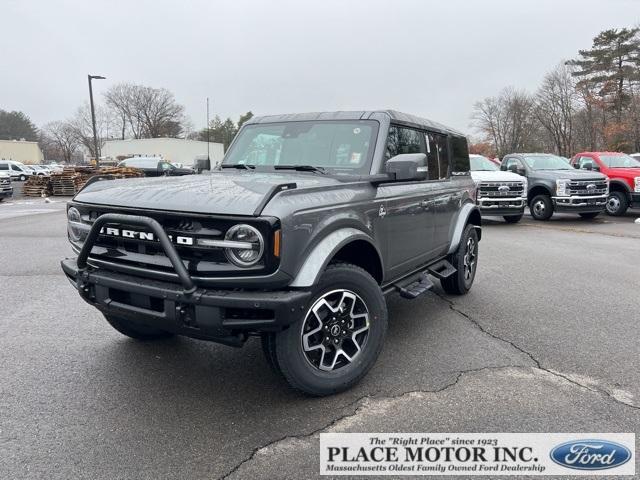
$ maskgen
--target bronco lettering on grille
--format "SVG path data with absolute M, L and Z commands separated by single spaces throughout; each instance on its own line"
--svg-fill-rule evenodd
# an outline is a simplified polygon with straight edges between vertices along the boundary
M 109 227 L 104 227 L 100 230 L 100 234 L 107 236 L 150 241 L 157 241 L 156 236 L 151 232 L 147 232 Z M 168 235 L 173 242 L 179 245 L 194 245 L 194 238 L 187 236 L 176 236 Z

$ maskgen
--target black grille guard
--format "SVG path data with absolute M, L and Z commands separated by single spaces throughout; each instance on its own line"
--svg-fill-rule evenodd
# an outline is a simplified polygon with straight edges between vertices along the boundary
M 149 228 L 155 235 L 178 276 L 186 294 L 191 294 L 196 291 L 196 286 L 179 256 L 173 244 L 159 222 L 149 217 L 143 216 L 120 214 L 108 213 L 99 216 L 92 225 L 77 258 L 77 266 L 80 273 L 86 271 L 88 265 L 87 260 L 92 249 L 104 225 L 110 223 L 141 226 Z M 79 274 L 78 278 L 82 278 Z

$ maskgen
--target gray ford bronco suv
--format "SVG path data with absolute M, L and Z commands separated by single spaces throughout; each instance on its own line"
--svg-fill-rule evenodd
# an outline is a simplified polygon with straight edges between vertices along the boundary
M 244 124 L 225 155 L 220 171 L 202 175 L 114 180 L 104 176 L 90 182 L 68 203 L 68 236 L 77 257 L 62 260 L 62 269 L 84 300 L 99 310 L 116 330 L 135 339 L 150 340 L 177 334 L 239 347 L 251 336 L 260 336 L 267 361 L 292 387 L 312 395 L 328 395 L 349 388 L 366 374 L 380 353 L 387 328 L 386 295 L 395 292 L 412 299 L 432 288 L 434 277 L 448 294 L 464 294 L 470 289 L 476 272 L 481 219 L 464 136 L 439 124 L 395 111 L 361 111 L 256 117 Z

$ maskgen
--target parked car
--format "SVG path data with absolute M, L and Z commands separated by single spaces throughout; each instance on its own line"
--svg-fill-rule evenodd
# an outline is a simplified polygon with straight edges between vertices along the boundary
M 169 162 L 157 157 L 133 157 L 119 162 L 118 166 L 123 166 L 135 168 L 143 171 L 145 175 L 149 177 L 160 176 L 180 176 L 194 174 L 194 170 L 189 168 L 178 168 Z
M 11 183 L 11 177 L 9 173 L 5 171 L 0 171 L 0 202 L 7 198 L 11 197 L 13 194 L 13 189 Z
M 609 195 L 606 205 L 606 212 L 610 215 L 617 216 L 625 214 L 628 208 L 640 208 L 640 161 L 626 154 L 617 152 L 583 152 L 575 155 L 572 160 L 573 166 L 578 169 L 601 172 L 609 178 Z
M 45 176 L 47 176 L 51 175 L 51 171 L 46 166 L 40 165 L 29 165 L 30 168 L 34 171 L 36 175 Z
M 607 177 L 597 172 L 590 172 L 575 169 L 563 159 L 555 155 L 536 153 L 517 153 L 504 156 L 500 167 L 504 171 L 510 171 L 527 177 L 528 183 L 528 191 L 527 200 L 532 217 L 537 220 L 549 220 L 555 212 L 575 213 L 586 219 L 592 219 L 604 210 L 608 194 L 608 181 Z
M 27 166 L 19 162 L 7 160 L 0 160 L 0 172 L 8 172 L 12 179 L 16 179 L 22 181 L 26 181 L 27 178 L 34 175 L 34 171 Z
M 502 216 L 507 223 L 517 223 L 522 219 L 527 197 L 527 178 L 509 171 L 503 171 L 490 159 L 481 155 L 469 155 L 471 174 L 477 188 L 477 203 L 483 216 Z
M 313 395 L 326 395 L 345 390 L 360 380 L 373 365 L 382 348 L 387 328 L 386 294 L 396 292 L 410 300 L 432 288 L 432 278 L 439 279 L 447 294 L 464 294 L 471 288 L 476 273 L 481 216 L 475 201 L 475 185 L 470 175 L 467 141 L 463 134 L 421 118 L 393 111 L 359 111 L 255 117 L 244 124 L 226 153 L 221 170 L 189 178 L 105 180 L 89 183 L 68 205 L 68 235 L 77 258 L 62 260 L 62 268 L 83 299 L 100 310 L 115 329 L 130 337 L 149 340 L 179 334 L 241 347 L 250 336 L 260 336 L 266 359 L 294 388 Z

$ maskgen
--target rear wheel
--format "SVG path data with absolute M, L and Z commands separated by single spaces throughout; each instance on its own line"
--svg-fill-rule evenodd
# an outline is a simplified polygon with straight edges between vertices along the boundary
M 449 258 L 449 262 L 458 270 L 454 274 L 441 280 L 441 284 L 446 293 L 458 295 L 466 294 L 470 289 L 473 283 L 476 273 L 478 257 L 478 237 L 474 225 L 468 224 L 463 233 L 458 249 Z
M 521 214 L 519 215 L 513 215 L 505 216 L 503 217 L 507 223 L 512 223 L 510 224 L 518 223 L 523 217 L 523 215 Z
M 275 363 L 287 381 L 293 388 L 314 396 L 330 395 L 348 389 L 364 377 L 375 362 L 382 348 L 387 328 L 387 311 L 384 297 L 378 283 L 362 268 L 349 264 L 340 263 L 329 265 L 319 281 L 305 316 L 285 330 L 275 335 Z
M 23 173 L 21 176 L 20 174 L 19 180 L 22 181 L 26 181 L 26 177 Z
M 532 216 L 535 220 L 545 221 L 551 218 L 553 214 L 553 205 L 550 196 L 545 194 L 541 194 L 534 197 L 530 204 L 530 212 Z
M 168 338 L 174 335 L 170 332 L 143 325 L 141 325 L 111 314 L 104 314 L 105 318 L 110 325 L 119 332 L 131 338 L 138 340 L 151 340 Z
M 629 207 L 629 203 L 626 195 L 622 192 L 615 191 L 610 193 L 606 205 L 606 211 L 608 215 L 615 216 L 620 216 L 624 214 Z
M 598 216 L 600 212 L 589 212 L 587 213 L 582 213 L 578 214 L 584 219 L 592 219 Z

